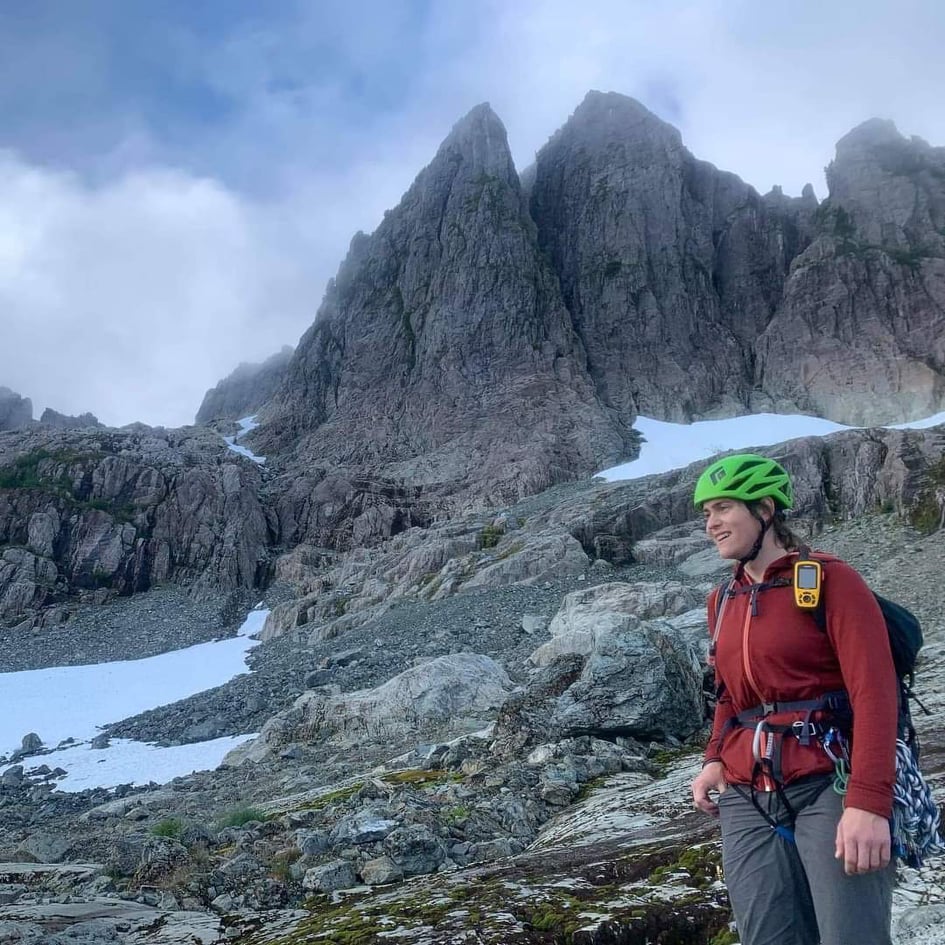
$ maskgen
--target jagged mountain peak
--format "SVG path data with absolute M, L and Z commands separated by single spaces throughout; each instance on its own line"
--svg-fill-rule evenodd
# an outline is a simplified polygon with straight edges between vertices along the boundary
M 237 419 L 253 413 L 271 398 L 282 382 L 294 350 L 291 346 L 286 346 L 260 363 L 241 362 L 234 371 L 206 393 L 196 416 L 197 424 L 205 424 L 217 419 Z
M 844 208 L 860 232 L 860 238 L 876 245 L 940 244 L 942 228 L 945 223 L 945 148 L 933 147 L 919 137 L 905 138 L 891 120 L 874 118 L 857 126 L 837 142 L 835 158 L 826 169 L 826 173 L 831 202 Z
M 507 133 L 501 120 L 488 102 L 483 102 L 475 106 L 455 123 L 443 143 L 444 147 L 461 141 L 469 137 L 474 137 L 480 135 L 489 135 L 497 132 L 503 136 Z
M 284 386 L 258 436 L 262 452 L 313 433 L 297 450 L 312 462 L 371 468 L 373 474 L 455 491 L 487 480 L 493 495 L 513 496 L 598 467 L 602 458 L 628 455 L 632 412 L 618 417 L 597 401 L 557 283 L 540 249 L 511 155 L 504 126 L 488 104 L 477 105 L 455 125 L 431 161 L 373 234 L 356 240 L 327 293 L 314 324 L 301 340 Z
M 24 397 L 6 386 L 0 385 L 0 431 L 12 430 L 31 425 L 33 418 L 33 406 L 30 398 Z
M 636 99 L 619 93 L 592 90 L 588 93 L 561 130 L 570 129 L 583 136 L 591 136 L 591 143 L 600 138 L 658 137 L 676 146 L 683 146 L 679 130 L 663 120 Z
M 860 124 L 840 139 L 836 146 L 836 156 L 827 169 L 828 184 L 833 197 L 838 188 L 842 191 L 844 187 L 867 174 L 899 178 L 915 178 L 920 172 L 931 170 L 939 179 L 945 168 L 945 148 L 932 146 L 918 136 L 906 137 L 899 132 L 893 120 L 873 118 Z
M 851 130 L 838 141 L 836 147 L 838 157 L 848 152 L 863 150 L 869 150 L 879 145 L 894 143 L 906 143 L 906 139 L 901 134 L 892 120 L 875 117 L 862 122 Z
M 481 103 L 473 108 L 455 124 L 439 149 L 435 158 L 427 168 L 427 172 L 435 172 L 442 163 L 455 163 L 458 157 L 473 172 L 501 178 L 506 180 L 517 179 L 504 125 L 488 103 Z

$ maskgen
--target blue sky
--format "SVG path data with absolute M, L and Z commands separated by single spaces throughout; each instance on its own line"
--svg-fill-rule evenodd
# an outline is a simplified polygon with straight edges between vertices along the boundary
M 547 0 L 344 1 L 36 0 L 0 6 L 0 383 L 32 398 L 37 415 L 46 405 L 71 414 L 90 409 L 108 422 L 185 423 L 192 419 L 205 390 L 243 360 L 259 360 L 303 334 L 356 229 L 370 230 L 398 200 L 457 119 L 480 101 L 489 101 L 506 125 L 520 170 L 592 88 L 631 94 L 679 128 L 690 151 L 766 191 L 776 182 L 795 195 L 808 180 L 825 196 L 823 173 L 837 139 L 868 116 L 891 117 L 902 131 L 944 146 L 945 8 L 933 0 L 853 3 L 599 0 L 578 4 Z

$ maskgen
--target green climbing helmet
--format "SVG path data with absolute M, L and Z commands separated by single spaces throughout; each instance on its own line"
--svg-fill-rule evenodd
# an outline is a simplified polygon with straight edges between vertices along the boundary
M 694 503 L 699 508 L 707 501 L 722 498 L 731 498 L 746 502 L 753 502 L 766 497 L 772 498 L 779 509 L 790 509 L 793 504 L 793 489 L 789 475 L 781 465 L 775 461 L 757 454 L 747 453 L 728 456 L 717 461 L 707 468 L 698 479 L 694 494 Z

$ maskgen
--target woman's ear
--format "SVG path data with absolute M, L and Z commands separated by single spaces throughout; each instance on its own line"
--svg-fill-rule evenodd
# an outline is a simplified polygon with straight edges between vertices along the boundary
M 773 519 L 776 512 L 776 506 L 774 500 L 770 497 L 763 497 L 759 503 L 759 513 L 761 514 L 765 521 L 770 523 Z

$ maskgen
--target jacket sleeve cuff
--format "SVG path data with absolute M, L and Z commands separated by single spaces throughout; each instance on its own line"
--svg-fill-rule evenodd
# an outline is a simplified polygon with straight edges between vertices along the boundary
M 886 819 L 890 818 L 892 813 L 892 799 L 890 795 L 884 792 L 874 790 L 858 785 L 851 784 L 845 797 L 844 808 L 855 808 L 868 811 Z

